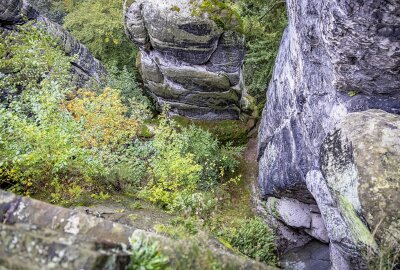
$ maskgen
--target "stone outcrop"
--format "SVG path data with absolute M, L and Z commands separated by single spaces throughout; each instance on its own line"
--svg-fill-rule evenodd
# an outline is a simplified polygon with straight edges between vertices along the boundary
M 157 221 L 152 219 L 153 224 L 144 230 L 136 228 L 136 223 L 132 221 L 127 225 L 111 221 L 86 209 L 74 210 L 63 208 L 29 198 L 20 197 L 10 193 L 0 190 L 0 269 L 25 269 L 29 270 L 44 269 L 125 269 L 130 263 L 132 251 L 131 240 L 146 240 L 152 243 L 157 243 L 160 252 L 169 259 L 169 263 L 173 269 L 211 269 L 215 264 L 225 269 L 271 270 L 276 269 L 259 262 L 234 254 L 217 241 L 204 234 L 201 238 L 202 242 L 186 240 L 177 241 L 150 231 Z
M 140 52 L 138 65 L 145 87 L 154 98 L 159 105 L 169 104 L 172 114 L 177 114 L 195 119 L 217 120 L 228 119 L 246 119 L 254 113 L 251 97 L 246 94 L 242 71 L 245 51 L 243 35 L 239 33 L 235 27 L 224 30 L 205 14 L 194 15 L 194 11 L 199 3 L 188 0 L 162 1 L 138 0 L 125 7 L 125 23 L 127 36 L 140 47 Z
M 352 113 L 346 116 L 325 139 L 321 148 L 321 171 L 310 171 L 307 176 L 307 184 L 314 197 L 317 201 L 328 228 L 328 233 L 331 240 L 331 249 L 337 249 L 340 256 L 347 262 L 346 269 L 354 269 L 366 264 L 366 258 L 362 255 L 379 251 L 374 237 L 381 242 L 391 241 L 400 243 L 400 215 L 399 211 L 400 193 L 400 116 L 391 114 L 378 110 L 369 110 L 364 112 Z M 338 269 L 345 269 L 342 265 L 334 265 Z
M 10 269 L 124 269 L 129 262 L 130 254 L 127 250 L 129 238 L 135 230 L 131 227 L 96 218 L 77 211 L 70 210 L 27 198 L 22 198 L 0 190 L 0 264 Z
M 40 15 L 26 0 L 0 0 L 0 35 L 7 33 L 14 30 L 16 25 L 20 25 L 32 20 L 36 20 L 38 26 L 42 27 L 44 29 L 51 35 L 60 39 L 61 48 L 69 55 L 78 57 L 72 63 L 74 73 L 78 76 L 77 84 L 82 85 L 86 82 L 93 79 L 99 83 L 106 74 L 106 70 L 102 64 L 91 53 L 86 46 L 81 43 L 67 31 L 57 24 Z
M 399 140 L 399 132 L 389 132 L 390 128 L 396 129 L 390 119 L 400 112 L 400 54 L 399 17 L 400 7 L 398 1 L 302 1 L 287 0 L 289 24 L 283 36 L 274 71 L 267 94 L 267 103 L 264 110 L 259 132 L 259 184 L 262 197 L 290 198 L 306 204 L 318 204 L 331 242 L 331 258 L 334 264 L 359 269 L 366 266 L 360 253 L 367 246 L 375 248 L 373 238 L 365 237 L 364 231 L 370 233 L 381 217 L 378 210 L 370 207 L 393 202 L 393 207 L 400 207 L 390 189 L 383 190 L 379 180 L 382 172 L 375 167 L 380 165 L 386 176 L 391 175 L 392 184 L 398 187 L 399 179 L 396 167 L 387 163 L 389 156 L 380 154 L 383 149 L 382 144 Z M 346 130 L 359 130 L 359 144 L 353 145 L 361 147 L 344 150 L 342 154 L 351 152 L 353 156 L 360 158 L 356 166 L 345 156 L 334 161 L 325 152 L 330 150 L 328 140 L 334 140 L 334 129 L 342 130 L 344 126 Z M 329 183 L 337 181 L 350 186 L 343 196 L 348 203 L 337 205 L 338 198 Z M 326 167 L 333 166 L 334 162 L 341 164 L 345 178 L 325 179 L 327 173 L 337 172 Z M 391 134 L 384 138 L 378 134 L 366 135 L 358 126 L 363 126 L 368 129 L 384 129 Z M 352 228 L 356 228 L 354 232 L 344 238 L 342 245 L 332 232 L 335 227 L 339 236 Z M 381 116 L 383 112 L 369 111 L 361 116 L 351 113 L 367 111 L 371 109 L 379 109 L 386 112 L 388 116 Z M 351 169 L 361 165 L 362 161 L 372 165 L 360 168 L 357 174 Z M 289 220 L 282 220 L 283 227 L 292 228 Z M 372 156 L 368 156 L 368 151 L 382 158 L 372 161 Z M 326 211 L 332 211 L 333 219 L 327 220 Z M 352 208 L 356 209 L 348 215 L 343 215 L 344 211 Z M 362 179 L 374 179 L 353 182 L 356 176 Z M 360 200 L 359 204 L 355 203 L 355 193 Z M 372 202 L 365 198 L 369 196 L 376 199 Z M 375 125 L 368 126 L 369 121 L 375 121 Z M 361 240 L 355 236 L 359 233 L 363 235 Z M 356 138 L 355 134 L 350 134 L 350 140 Z M 366 213 L 360 210 L 366 207 Z

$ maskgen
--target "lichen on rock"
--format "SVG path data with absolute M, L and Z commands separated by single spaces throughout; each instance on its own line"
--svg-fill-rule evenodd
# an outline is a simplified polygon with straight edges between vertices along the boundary
M 138 67 L 141 74 L 145 87 L 154 98 L 158 105 L 169 105 L 171 109 L 171 114 L 184 116 L 194 119 L 212 120 L 241 119 L 246 120 L 250 117 L 256 117 L 252 99 L 246 92 L 243 76 L 243 64 L 245 51 L 243 34 L 235 27 L 222 26 L 213 20 L 214 12 L 226 13 L 229 9 L 225 6 L 206 0 L 195 3 L 189 0 L 159 1 L 139 0 L 125 7 L 124 19 L 127 36 L 140 47 L 140 59 Z M 226 15 L 232 23 L 236 17 L 232 12 Z

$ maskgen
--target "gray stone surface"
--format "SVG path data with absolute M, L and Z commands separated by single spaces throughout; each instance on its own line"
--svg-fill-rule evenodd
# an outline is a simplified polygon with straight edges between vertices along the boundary
M 28 198 L 19 197 L 7 192 L 0 190 L 0 264 L 10 269 L 124 269 L 129 262 L 130 254 L 127 248 L 129 243 L 128 239 L 132 235 L 134 228 L 115 223 L 84 214 L 78 211 L 73 211 Z
M 400 220 L 399 206 L 400 200 L 400 116 L 392 114 L 379 110 L 369 110 L 362 112 L 352 113 L 346 116 L 325 139 L 321 149 L 321 170 L 330 189 L 336 193 L 346 198 L 358 214 L 363 216 L 372 229 L 378 228 L 376 235 L 380 239 L 386 228 Z
M 275 230 L 278 236 L 278 242 L 280 246 L 279 250 L 284 253 L 296 247 L 302 246 L 311 240 L 311 237 L 316 239 L 324 243 L 329 243 L 329 237 L 320 213 L 316 205 L 302 203 L 297 200 L 285 198 L 279 199 L 272 197 L 270 197 L 267 202 L 266 207 L 270 215 L 269 220 L 275 220 L 271 223 Z
M 171 108 L 171 113 L 180 115 L 195 119 L 219 120 L 226 119 L 242 119 L 246 120 L 255 113 L 251 97 L 246 94 L 242 71 L 245 51 L 243 35 L 232 30 L 223 30 L 212 20 L 202 15 L 194 16 L 192 11 L 196 6 L 189 0 L 159 1 L 139 0 L 125 7 L 125 24 L 127 36 L 140 47 L 140 60 L 138 66 L 142 76 L 145 87 L 156 100 L 158 105 L 168 104 Z
M 260 165 L 259 182 L 265 197 L 269 195 L 291 197 L 307 202 L 314 201 L 305 184 L 305 177 L 308 171 L 319 166 L 319 149 L 325 137 L 344 116 L 351 112 L 377 108 L 396 114 L 400 114 L 400 90 L 399 55 L 400 44 L 396 34 L 384 36 L 380 27 L 397 28 L 400 22 L 399 10 L 400 6 L 397 1 L 355 1 L 351 0 L 339 1 L 300 1 L 287 0 L 289 24 L 284 34 L 271 82 L 267 94 L 267 103 L 265 107 L 259 132 L 259 159 Z M 348 95 L 349 90 L 359 94 L 352 97 Z
M 281 265 L 283 269 L 288 270 L 331 270 L 330 258 L 329 245 L 321 243 L 315 240 L 313 240 L 307 244 L 303 247 L 293 249 L 282 257 Z
M 43 28 L 50 34 L 60 39 L 60 43 L 61 47 L 67 54 L 72 56 L 77 55 L 76 60 L 72 61 L 74 72 L 78 76 L 77 84 L 80 86 L 92 79 L 98 82 L 100 82 L 106 74 L 106 70 L 102 64 L 93 56 L 89 50 L 67 31 L 57 24 L 40 15 L 29 3 L 27 0 L 0 0 L 0 32 L 9 32 L 14 30 L 15 26 L 23 24 L 31 20 L 35 20 L 39 22 L 38 26 Z
M 284 34 L 276 61 L 275 69 L 267 93 L 267 100 L 259 130 L 259 181 L 260 191 L 265 200 L 272 196 L 279 198 L 291 198 L 307 204 L 318 204 L 330 239 L 332 265 L 333 269 L 365 269 L 365 258 L 360 254 L 370 248 L 376 250 L 377 246 L 369 231 L 382 217 L 376 209 L 383 207 L 399 207 L 397 179 L 398 167 L 388 164 L 389 160 L 396 160 L 398 152 L 393 133 L 398 132 L 393 121 L 380 116 L 373 120 L 368 112 L 362 117 L 351 118 L 351 113 L 377 109 L 393 114 L 400 114 L 400 53 L 398 29 L 400 22 L 400 6 L 398 1 L 351 1 L 301 1 L 287 0 L 289 24 Z M 323 169 L 324 160 L 321 151 L 321 146 L 325 140 L 333 139 L 331 133 L 343 119 L 347 119 L 346 130 L 359 133 L 350 135 L 356 142 L 353 150 L 351 145 L 342 141 L 344 149 L 335 154 L 335 161 L 340 166 L 333 166 L 332 170 Z M 381 196 L 367 196 L 381 192 L 391 199 L 391 205 L 387 206 Z M 351 153 L 359 158 L 355 165 L 354 161 L 347 159 L 346 153 Z M 303 229 L 318 239 L 318 231 Z M 324 178 L 330 171 L 338 177 Z M 369 217 L 364 211 L 369 208 L 374 213 Z M 336 185 L 338 192 L 333 192 L 332 184 Z M 392 223 L 381 226 L 397 227 Z M 314 224 L 320 224 L 321 220 L 315 219 Z M 357 177 L 370 180 L 358 181 Z M 343 193 L 343 197 L 338 197 L 337 193 Z M 361 126 L 369 131 L 365 133 Z M 393 191 L 385 190 L 388 186 Z M 393 179 L 389 185 L 388 178 Z M 367 226 L 365 220 L 372 225 Z M 315 173 L 322 170 L 322 174 Z
M 366 269 L 367 262 L 363 254 L 367 254 L 367 250 L 377 251 L 377 245 L 366 225 L 360 220 L 357 214 L 351 206 L 342 200 L 345 197 L 336 197 L 334 193 L 329 189 L 323 176 L 320 171 L 310 171 L 307 176 L 307 184 L 310 191 L 315 197 L 324 220 L 330 241 L 331 252 L 332 269 Z
M 90 211 L 74 210 L 63 208 L 29 198 L 22 197 L 0 190 L 0 265 L 8 269 L 46 270 L 51 269 L 97 269 L 112 270 L 125 269 L 130 262 L 130 255 L 132 251 L 130 244 L 130 239 L 147 239 L 151 242 L 156 242 L 161 253 L 169 258 L 170 265 L 175 269 L 211 269 L 213 263 L 219 265 L 225 269 L 247 269 L 262 270 L 275 269 L 264 264 L 233 253 L 227 249 L 220 243 L 205 233 L 196 240 L 185 239 L 177 241 L 161 235 L 144 230 L 137 229 L 134 222 L 103 211 L 113 211 L 113 208 L 97 208 L 98 212 L 94 209 Z M 117 220 L 131 225 L 130 227 L 107 219 Z M 141 227 L 146 225 L 139 221 Z M 143 214 L 139 210 L 137 214 Z
M 341 261 L 347 262 L 349 270 L 358 267 L 360 269 L 365 268 L 368 259 L 367 254 L 371 257 L 377 252 L 377 245 L 374 238 L 378 239 L 383 243 L 387 242 L 387 237 L 394 238 L 399 244 L 400 236 L 395 234 L 400 228 L 399 200 L 400 192 L 400 116 L 392 114 L 379 110 L 367 110 L 367 111 L 348 114 L 325 139 L 321 147 L 321 171 L 311 171 L 307 176 L 307 184 L 318 204 L 325 222 L 332 245 L 332 256 L 336 258 L 337 270 L 344 266 Z
M 283 198 L 281 199 L 276 199 L 271 197 L 268 201 L 269 207 L 271 209 L 271 213 L 277 218 L 289 226 L 297 228 L 311 228 L 311 214 L 309 205 L 300 202 L 296 200 Z

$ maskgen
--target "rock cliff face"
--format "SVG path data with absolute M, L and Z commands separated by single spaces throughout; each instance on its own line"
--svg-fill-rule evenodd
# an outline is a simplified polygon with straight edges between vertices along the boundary
M 360 245 L 374 247 L 373 237 L 364 235 L 378 223 L 367 215 L 381 217 L 372 205 L 377 203 L 387 205 L 396 200 L 391 191 L 379 189 L 382 172 L 371 167 L 358 167 L 364 162 L 383 166 L 384 174 L 391 179 L 390 189 L 398 191 L 400 180 L 395 165 L 397 156 L 389 154 L 382 156 L 384 163 L 368 158 L 366 152 L 371 151 L 377 154 L 390 141 L 394 146 L 400 141 L 399 132 L 390 132 L 385 135 L 374 133 L 373 129 L 398 130 L 392 119 L 396 114 L 400 114 L 400 27 L 400 6 L 398 1 L 301 1 L 287 0 L 289 24 L 284 34 L 273 75 L 267 94 L 267 103 L 264 110 L 259 132 L 259 183 L 263 199 L 270 197 L 287 198 L 307 204 L 319 206 L 331 243 L 339 243 L 333 231 L 338 224 L 346 231 L 355 226 L 362 231 L 353 230 L 352 239 L 336 247 L 331 245 L 331 259 L 341 267 L 365 267 L 365 258 L 361 255 Z M 361 134 L 349 134 L 354 140 L 347 144 L 341 144 L 342 139 L 336 138 L 334 131 L 344 129 L 349 132 L 353 129 Z M 286 220 L 279 220 L 280 231 L 298 228 Z M 291 235 L 293 245 L 286 245 L 283 250 L 301 244 L 302 234 Z M 332 178 L 332 172 L 337 172 L 333 164 L 340 164 L 343 175 Z M 332 183 L 339 183 L 350 188 L 346 194 L 341 188 L 335 189 Z M 364 111 L 377 108 L 388 113 L 383 117 L 384 112 L 369 111 L 361 115 L 351 113 Z M 337 211 L 338 219 L 328 219 L 328 211 Z M 372 192 L 376 195 L 374 203 L 365 198 Z M 363 131 L 363 127 L 372 132 L 368 136 Z M 340 155 L 336 153 L 332 145 L 342 151 Z M 350 156 L 360 160 L 354 161 L 345 158 Z M 391 213 L 386 218 L 399 218 Z M 363 233 L 362 241 L 355 235 Z M 353 214 L 343 215 L 347 210 Z M 374 120 L 376 125 L 367 124 Z
M 28 1 L 20 0 L 0 0 L 0 35 L 5 34 L 15 29 L 16 25 L 24 24 L 28 21 L 32 20 L 36 20 L 39 24 L 43 28 L 52 35 L 60 39 L 60 45 L 68 55 L 77 55 L 77 59 L 72 62 L 74 70 L 73 71 L 78 77 L 77 83 L 80 85 L 84 84 L 87 80 L 93 79 L 100 83 L 102 77 L 106 75 L 106 71 L 103 65 L 92 55 L 90 51 L 67 31 L 57 24 L 40 15 L 29 3 Z
M 125 9 L 125 23 L 127 36 L 140 47 L 140 53 L 138 66 L 146 87 L 159 105 L 167 104 L 172 108 L 172 113 L 196 119 L 208 119 L 213 120 L 245 118 L 252 115 L 253 111 L 251 98 L 246 94 L 242 72 L 245 51 L 244 44 L 244 36 L 238 32 L 234 26 L 230 29 L 225 30 L 211 19 L 207 17 L 207 13 L 194 15 L 196 7 L 199 3 L 188 0 L 162 1 L 138 0 Z M 239 19 L 234 17 L 229 20 Z

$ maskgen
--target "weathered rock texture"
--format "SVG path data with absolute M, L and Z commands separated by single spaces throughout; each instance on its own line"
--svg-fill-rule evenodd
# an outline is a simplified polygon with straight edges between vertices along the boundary
M 14 30 L 16 25 L 20 25 L 35 19 L 39 26 L 45 29 L 50 34 L 60 39 L 60 45 L 68 55 L 77 55 L 76 60 L 72 61 L 74 72 L 78 77 L 77 83 L 81 85 L 90 80 L 93 79 L 99 83 L 106 74 L 106 71 L 104 67 L 90 52 L 87 47 L 82 44 L 67 31 L 57 24 L 40 15 L 26 0 L 0 0 L 0 35 Z
M 192 16 L 192 11 L 195 7 L 190 0 L 160 1 L 138 0 L 125 9 L 125 23 L 127 36 L 140 47 L 140 53 L 138 66 L 146 87 L 159 105 L 167 104 L 172 108 L 172 113 L 196 119 L 209 119 L 213 120 L 245 118 L 252 115 L 253 111 L 251 98 L 246 94 L 242 72 L 245 51 L 243 35 L 233 30 L 224 30 L 213 21 L 205 16 Z
M 88 211 L 83 211 L 66 209 L 28 198 L 20 197 L 4 191 L 0 190 L 0 265 L 8 269 L 46 270 L 51 269 L 103 269 L 111 270 L 126 269 L 130 262 L 130 255 L 133 251 L 130 246 L 130 239 L 147 239 L 151 242 L 157 242 L 159 248 L 163 255 L 168 256 L 170 265 L 174 269 L 211 269 L 212 265 L 218 265 L 224 269 L 273 270 L 275 268 L 232 253 L 226 249 L 217 241 L 209 239 L 207 235 L 203 236 L 204 243 L 183 240 L 177 241 L 146 231 L 138 229 L 134 226 L 128 226 L 91 215 Z
M 126 249 L 128 241 L 134 230 L 133 228 L 119 224 L 89 216 L 78 211 L 73 211 L 27 198 L 22 198 L 0 190 L 0 264 L 10 269 L 123 269 L 129 262 L 129 253 Z
M 312 170 L 323 171 L 325 162 L 320 148 L 324 140 L 330 140 L 326 137 L 349 113 L 374 109 L 380 109 L 392 114 L 400 114 L 400 27 L 400 5 L 398 1 L 354 1 L 350 0 L 338 1 L 301 1 L 287 0 L 289 24 L 284 34 L 272 79 L 267 94 L 267 101 L 259 131 L 259 184 L 263 198 L 271 196 L 292 198 L 301 202 L 312 204 L 317 202 L 329 234 L 333 224 L 329 224 L 322 208 L 337 199 L 335 194 L 321 198 L 316 196 L 317 189 L 326 190 L 322 187 L 316 188 L 306 184 L 306 174 Z M 389 175 L 395 175 L 394 166 L 384 163 L 387 156 L 382 156 L 383 160 L 370 167 L 365 167 L 359 170 L 360 178 L 368 174 L 375 180 L 367 180 L 358 186 L 351 186 L 351 175 L 347 176 L 345 185 L 353 187 L 352 192 L 358 189 L 358 196 L 368 196 L 373 193 L 377 200 L 392 201 L 394 207 L 400 207 L 391 192 L 379 188 L 380 171 L 376 170 L 376 166 L 383 166 Z M 355 238 L 348 242 L 351 247 L 347 249 L 332 249 L 331 256 L 333 260 L 339 261 L 339 255 L 344 255 L 344 261 L 353 260 L 360 263 L 359 250 L 353 248 Z M 358 124 L 367 126 L 372 114 L 366 114 L 357 120 L 346 119 L 349 130 L 356 129 Z M 338 215 L 344 219 L 336 225 L 345 231 L 349 229 L 347 220 L 337 206 L 333 206 Z M 368 215 L 359 210 L 367 206 L 354 204 L 357 215 L 350 215 L 358 224 L 359 216 Z M 348 150 L 356 157 L 357 153 L 372 151 L 367 148 L 355 149 Z M 383 127 L 392 125 L 388 119 L 394 116 L 379 118 Z M 364 217 L 371 228 L 381 216 L 379 214 L 374 220 Z M 353 204 L 355 194 L 349 193 L 342 195 Z M 308 184 L 319 183 L 320 177 L 307 179 Z M 372 136 L 376 143 L 375 148 L 382 142 L 382 137 Z M 393 141 L 399 140 L 399 132 L 390 134 Z M 367 137 L 361 137 L 361 145 L 367 144 Z M 391 180 L 398 185 L 399 179 L 395 177 Z M 358 157 L 364 156 L 367 163 L 367 152 Z M 346 160 L 346 166 L 351 166 L 350 161 Z

